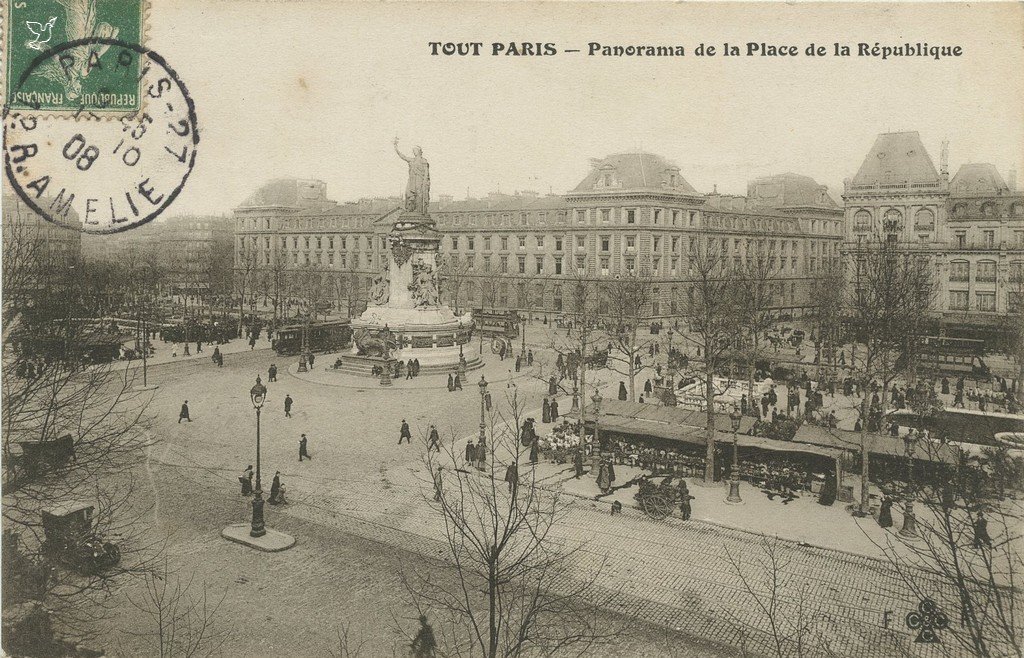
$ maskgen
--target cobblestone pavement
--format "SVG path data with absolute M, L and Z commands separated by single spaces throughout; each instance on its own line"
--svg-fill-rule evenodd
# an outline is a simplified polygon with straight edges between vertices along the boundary
M 268 509 L 268 524 L 287 531 L 296 524 L 312 524 L 324 537 L 354 535 L 433 559 L 441 554 L 439 519 L 422 499 L 431 486 L 421 464 L 422 443 L 397 446 L 399 422 L 406 417 L 418 438 L 432 421 L 451 441 L 471 433 L 479 420 L 478 392 L 388 391 L 337 388 L 291 379 L 272 383 L 262 415 L 263 473 L 267 482 L 277 470 L 289 488 L 290 506 Z M 552 538 L 583 551 L 581 570 L 606 560 L 598 585 L 616 594 L 622 608 L 650 622 L 738 647 L 746 643 L 763 648 L 768 620 L 759 612 L 727 558 L 733 555 L 756 591 L 764 593 L 764 573 L 755 566 L 763 556 L 757 535 L 701 522 L 654 522 L 630 512 L 613 518 L 589 501 L 576 501 Z M 202 495 L 234 500 L 234 515 L 217 516 L 219 525 L 245 520 L 246 507 L 237 490 L 237 476 L 246 464 L 253 463 L 255 419 L 247 389 L 275 355 L 239 357 L 231 368 L 203 367 L 161 383 L 152 408 L 161 415 L 156 430 L 160 444 L 151 455 L 155 469 L 204 474 Z M 934 645 L 913 644 L 901 620 L 916 604 L 884 564 L 872 559 L 781 540 L 777 547 L 784 566 L 784 587 L 779 593 L 781 614 L 792 619 L 799 607 L 814 614 L 814 628 L 840 656 L 890 656 L 900 647 L 915 656 L 937 655 Z M 269 560 L 284 572 L 320 569 L 317 555 L 286 552 Z M 537 402 L 542 394 L 542 383 L 525 375 L 514 382 L 517 391 Z M 313 461 L 298 463 L 297 440 L 306 432 Z M 176 424 L 178 405 L 188 398 L 195 422 Z M 286 392 L 294 398 L 293 418 L 285 418 L 280 404 Z M 337 595 L 349 597 L 342 582 Z M 204 532 L 219 534 L 220 525 Z

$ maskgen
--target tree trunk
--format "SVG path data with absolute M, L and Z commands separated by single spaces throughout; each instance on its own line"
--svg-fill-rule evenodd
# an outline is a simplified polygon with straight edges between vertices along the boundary
M 705 360 L 705 391 L 706 413 L 707 426 L 706 427 L 706 463 L 704 477 L 704 482 L 709 484 L 713 482 L 714 478 L 715 443 L 715 424 L 713 378 L 713 374 L 710 364 Z
M 859 508 L 859 512 L 866 515 L 869 509 L 869 462 L 868 439 L 868 413 L 870 402 L 868 386 L 870 383 L 870 378 L 865 378 L 866 384 L 862 384 L 861 421 L 862 426 L 860 435 L 861 461 L 861 491 Z

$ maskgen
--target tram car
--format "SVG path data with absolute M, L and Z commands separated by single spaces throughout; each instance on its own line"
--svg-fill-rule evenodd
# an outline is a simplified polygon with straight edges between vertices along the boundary
M 507 352 L 511 352 L 514 347 L 514 340 L 519 336 L 520 328 L 520 319 L 516 311 L 500 312 L 489 312 L 481 310 L 473 310 L 474 329 L 482 338 L 490 340 L 492 353 L 500 353 L 503 344 Z
M 305 326 L 307 333 L 308 347 L 311 352 L 320 353 L 326 353 L 339 352 L 352 346 L 352 329 L 349 319 L 328 321 L 312 322 Z M 281 327 L 275 331 L 273 347 L 278 354 L 284 356 L 301 354 L 304 324 L 295 324 Z

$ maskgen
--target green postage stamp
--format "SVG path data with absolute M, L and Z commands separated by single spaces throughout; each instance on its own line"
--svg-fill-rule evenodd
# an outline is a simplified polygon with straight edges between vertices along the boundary
M 6 101 L 9 109 L 82 112 L 130 112 L 140 108 L 140 59 L 117 47 L 118 43 L 142 45 L 145 0 L 8 0 L 5 47 Z

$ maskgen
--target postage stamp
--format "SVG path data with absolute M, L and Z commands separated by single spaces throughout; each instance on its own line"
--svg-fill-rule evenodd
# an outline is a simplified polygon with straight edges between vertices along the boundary
M 135 62 L 142 70 L 133 80 L 144 100 L 142 109 L 126 112 L 115 121 L 81 107 L 73 114 L 53 113 L 41 108 L 18 109 L 7 107 L 4 112 L 4 170 L 15 193 L 42 217 L 63 226 L 91 233 L 114 233 L 147 223 L 165 210 L 180 193 L 194 167 L 199 139 L 195 105 L 183 81 L 160 55 L 138 45 L 114 39 L 95 37 L 56 46 L 33 60 L 20 78 L 24 81 L 31 79 L 37 70 L 84 46 L 103 46 L 115 62 Z
M 140 108 L 140 59 L 129 55 L 122 49 L 112 49 L 109 43 L 95 40 L 114 40 L 130 44 L 143 45 L 145 0 L 16 0 L 7 3 L 5 54 L 7 107 L 11 109 L 28 109 L 58 112 L 129 112 Z M 63 49 L 58 57 L 46 57 L 47 53 L 72 42 L 83 42 L 78 46 Z

